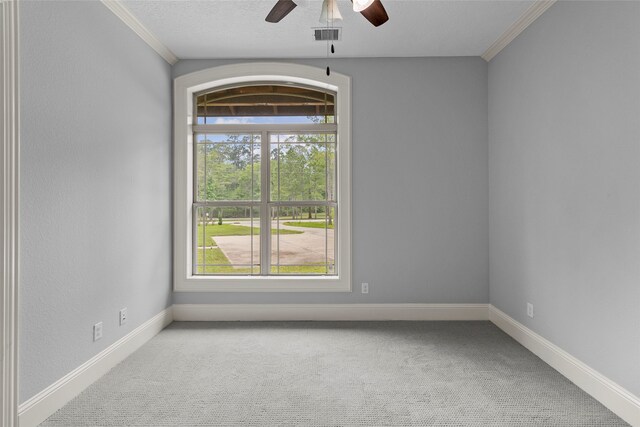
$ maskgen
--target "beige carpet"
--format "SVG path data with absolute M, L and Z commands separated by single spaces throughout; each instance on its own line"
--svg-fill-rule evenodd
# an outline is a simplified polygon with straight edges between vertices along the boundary
M 624 426 L 624 422 L 489 322 L 264 322 L 260 323 L 174 323 L 46 421 L 43 426 L 443 426 Z

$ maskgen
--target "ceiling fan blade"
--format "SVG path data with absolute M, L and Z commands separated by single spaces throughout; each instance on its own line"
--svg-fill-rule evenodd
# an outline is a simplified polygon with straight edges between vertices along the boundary
M 370 23 L 377 27 L 387 22 L 389 18 L 385 9 L 380 0 L 374 0 L 374 2 L 367 8 L 360 12 Z
M 290 0 L 278 0 L 269 13 L 265 19 L 267 22 L 276 23 L 278 22 L 291 12 L 297 5 L 294 1 Z

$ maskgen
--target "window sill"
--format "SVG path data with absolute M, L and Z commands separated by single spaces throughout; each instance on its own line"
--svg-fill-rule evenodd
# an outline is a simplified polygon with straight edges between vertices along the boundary
M 319 276 L 315 277 L 303 276 L 283 276 L 261 277 L 238 276 L 218 277 L 190 276 L 181 280 L 176 280 L 174 286 L 174 292 L 352 292 L 350 279 L 337 276 Z

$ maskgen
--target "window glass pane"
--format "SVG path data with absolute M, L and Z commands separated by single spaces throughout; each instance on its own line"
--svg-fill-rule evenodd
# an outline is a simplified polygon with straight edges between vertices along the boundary
M 196 124 L 267 124 L 314 123 L 334 123 L 334 111 L 335 99 L 334 94 L 320 91 L 315 89 L 290 85 L 257 84 L 216 90 L 210 93 L 200 94 L 196 97 L 197 110 L 196 119 Z
M 316 205 L 314 206 L 286 206 L 274 207 L 270 210 L 272 214 L 271 263 L 271 274 L 320 275 L 335 275 L 335 239 L 336 219 L 334 207 Z M 296 231 L 300 234 L 285 234 L 284 231 Z
M 202 143 L 207 139 L 204 135 L 195 135 L 196 142 L 194 150 L 194 168 L 198 170 L 194 179 L 196 180 L 194 192 L 194 201 L 199 201 L 206 200 L 205 174 L 208 166 L 204 160 L 208 157 L 206 152 L 210 149 L 206 144 Z
M 328 179 L 328 175 L 335 174 L 335 135 L 324 133 L 302 133 L 298 134 L 270 134 L 270 162 L 271 174 L 270 178 L 271 194 L 271 201 L 320 201 L 329 200 L 335 193 L 334 189 L 335 179 Z
M 259 208 L 255 207 L 237 206 L 239 207 L 195 207 L 196 223 L 194 241 L 197 241 L 195 253 L 194 268 L 195 274 L 260 274 L 260 231 Z
M 197 170 L 196 183 L 196 201 L 254 201 L 260 199 L 260 134 L 196 134 L 196 166 Z
M 335 135 L 330 135 L 334 142 L 327 144 L 326 152 L 327 158 L 326 165 L 327 163 L 327 200 L 333 202 L 337 201 L 336 186 L 337 179 L 336 172 L 337 174 L 336 165 L 336 152 Z
M 193 270 L 196 275 L 259 275 L 263 272 L 274 275 L 335 275 L 337 187 L 336 133 L 324 131 L 335 127 L 316 126 L 323 123 L 335 123 L 335 94 L 305 87 L 259 83 L 247 86 L 225 88 L 196 95 L 196 125 L 222 125 L 194 127 Z M 260 232 L 269 243 L 269 252 L 261 255 Z M 263 218 L 269 229 L 260 229 L 260 212 L 269 212 L 270 218 Z M 251 124 L 284 124 L 267 128 L 280 130 L 275 132 L 260 131 L 265 128 Z M 261 153 L 262 135 L 268 138 L 268 152 Z M 262 194 L 261 182 L 270 183 Z M 286 126 L 300 122 L 306 126 Z M 305 131 L 290 131 L 291 127 Z

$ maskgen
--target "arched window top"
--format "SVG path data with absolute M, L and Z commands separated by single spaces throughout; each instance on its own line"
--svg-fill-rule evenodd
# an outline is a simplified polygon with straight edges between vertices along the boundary
M 197 124 L 212 124 L 223 123 L 232 119 L 240 120 L 244 123 L 269 123 L 332 122 L 335 110 L 335 93 L 331 91 L 308 86 L 267 83 L 255 83 L 245 85 L 229 87 L 218 87 L 196 94 Z
M 174 79 L 174 285 L 175 291 L 268 292 L 351 292 L 351 77 L 337 72 L 327 76 L 324 69 L 300 64 L 247 62 L 220 66 L 179 76 Z M 220 221 L 240 237 L 246 236 L 251 246 L 249 262 L 230 258 L 220 246 L 229 235 L 207 235 L 208 228 L 220 227 Z M 324 261 L 320 267 L 306 256 L 298 261 L 288 258 L 287 241 L 295 247 L 295 239 L 317 236 L 313 241 Z M 252 181 L 250 196 L 217 198 L 198 190 L 214 185 L 241 186 Z M 320 192 L 297 191 L 295 201 L 283 194 L 288 184 L 301 185 L 309 174 L 314 175 L 311 183 L 319 188 Z M 235 155 L 236 149 L 252 154 L 251 168 L 244 169 L 245 163 L 225 162 L 227 157 Z M 314 224 L 284 231 L 286 227 L 296 227 L 302 224 L 284 225 L 284 221 Z M 252 224 L 246 225 L 247 218 L 237 218 L 244 211 Z

